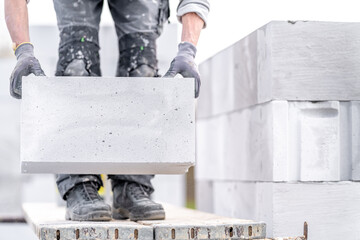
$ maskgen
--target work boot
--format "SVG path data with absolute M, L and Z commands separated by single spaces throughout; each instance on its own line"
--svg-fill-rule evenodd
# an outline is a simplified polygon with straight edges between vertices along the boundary
M 113 187 L 113 204 L 112 213 L 114 219 L 126 219 L 128 218 L 133 221 L 142 220 L 161 220 L 165 219 L 165 212 L 163 206 L 151 200 L 146 187 L 134 182 L 120 182 Z
M 111 207 L 102 200 L 97 191 L 97 186 L 92 182 L 85 182 L 76 185 L 68 194 L 66 199 L 67 203 L 66 214 L 66 220 L 81 221 L 107 221 L 111 220 Z

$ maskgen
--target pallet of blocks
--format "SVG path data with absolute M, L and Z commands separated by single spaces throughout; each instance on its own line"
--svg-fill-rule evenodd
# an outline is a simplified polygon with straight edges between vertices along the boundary
M 278 22 L 269 23 L 206 61 L 199 66 L 203 81 L 202 94 L 198 104 L 196 132 L 197 156 L 196 176 L 197 196 L 197 204 L 200 209 L 231 217 L 247 218 L 266 222 L 268 236 L 294 236 L 301 235 L 303 222 L 309 223 L 309 239 L 357 239 L 360 235 L 360 142 L 360 23 L 308 22 Z

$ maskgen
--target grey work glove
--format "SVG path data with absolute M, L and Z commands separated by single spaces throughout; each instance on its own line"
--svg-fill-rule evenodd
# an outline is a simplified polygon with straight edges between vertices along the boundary
M 17 48 L 15 52 L 17 59 L 17 63 L 11 75 L 10 80 L 10 94 L 17 99 L 21 99 L 22 89 L 22 77 L 27 76 L 32 73 L 37 76 L 46 76 L 41 68 L 39 61 L 35 58 L 33 50 L 33 45 L 29 43 L 24 43 Z
M 177 75 L 175 74 L 180 74 L 184 77 L 190 77 L 195 78 L 195 95 L 196 99 L 199 96 L 200 86 L 201 85 L 200 76 L 197 66 L 194 61 L 196 53 L 196 46 L 189 42 L 183 42 L 179 44 L 178 49 L 179 49 L 177 55 L 172 62 L 169 69 L 165 75 L 163 76 L 166 77 L 174 77 Z

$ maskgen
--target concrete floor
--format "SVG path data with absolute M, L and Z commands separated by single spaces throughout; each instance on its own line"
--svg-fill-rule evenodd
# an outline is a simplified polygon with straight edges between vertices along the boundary
M 27 240 L 37 240 L 36 236 L 30 227 L 25 223 L 0 223 L 0 239 L 5 239 L 22 240 L 26 239 Z

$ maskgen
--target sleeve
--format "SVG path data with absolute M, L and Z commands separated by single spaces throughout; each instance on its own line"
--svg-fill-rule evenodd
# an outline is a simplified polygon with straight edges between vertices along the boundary
M 208 0 L 180 0 L 180 2 L 177 9 L 177 17 L 180 22 L 182 22 L 181 20 L 182 16 L 186 14 L 187 13 L 193 12 L 197 14 L 204 22 L 204 29 L 207 25 L 207 19 L 210 8 L 210 4 Z

